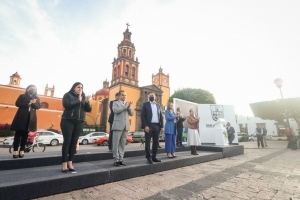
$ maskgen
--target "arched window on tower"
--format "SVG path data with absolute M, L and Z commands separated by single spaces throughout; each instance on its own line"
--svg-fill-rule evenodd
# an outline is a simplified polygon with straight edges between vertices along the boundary
M 117 76 L 116 71 L 116 67 L 114 70 L 114 80 Z
M 119 77 L 121 74 L 120 69 L 120 65 L 118 65 L 118 68 L 117 73 Z
M 126 56 L 126 49 L 123 49 L 123 56 Z
M 125 70 L 125 75 L 128 76 L 129 72 L 129 67 L 130 66 L 126 65 Z
M 130 49 L 129 52 L 129 57 L 132 58 L 132 54 L 131 56 L 132 51 Z
M 135 68 L 133 66 L 132 71 L 132 77 L 135 78 Z

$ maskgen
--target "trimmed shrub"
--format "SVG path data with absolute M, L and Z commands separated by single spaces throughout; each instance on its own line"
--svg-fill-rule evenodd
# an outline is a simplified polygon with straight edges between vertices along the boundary
M 0 137 L 14 136 L 14 131 L 10 130 L 11 125 L 6 123 L 7 124 L 0 124 Z

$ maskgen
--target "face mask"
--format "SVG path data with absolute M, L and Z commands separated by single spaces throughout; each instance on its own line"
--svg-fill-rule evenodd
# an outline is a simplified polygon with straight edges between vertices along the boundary
M 149 97 L 149 99 L 152 103 L 154 101 L 154 97 Z
M 35 91 L 34 89 L 30 89 L 29 91 L 28 89 L 28 93 L 31 95 L 32 95 L 36 92 Z

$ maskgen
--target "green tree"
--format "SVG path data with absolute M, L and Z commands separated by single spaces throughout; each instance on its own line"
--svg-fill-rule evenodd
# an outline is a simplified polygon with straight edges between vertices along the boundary
M 298 123 L 300 123 L 300 99 L 299 97 L 297 98 L 292 98 L 281 100 L 268 101 L 264 102 L 259 102 L 250 104 L 250 106 L 255 117 L 259 117 L 263 119 L 267 119 L 274 120 L 282 124 L 285 124 L 286 118 L 292 118 Z
M 173 98 L 177 98 L 180 99 L 197 103 L 202 104 L 216 104 L 216 102 L 214 96 L 209 91 L 195 88 L 182 88 L 184 89 L 179 89 L 175 91 L 173 95 L 169 98 L 169 102 L 173 102 Z

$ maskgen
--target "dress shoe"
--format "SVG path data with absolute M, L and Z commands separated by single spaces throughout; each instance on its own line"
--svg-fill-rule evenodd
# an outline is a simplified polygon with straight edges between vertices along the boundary
M 172 153 L 171 154 L 173 157 L 174 158 L 178 157 L 176 156 Z
M 173 158 L 173 157 L 169 152 L 167 155 L 168 158 Z
M 13 155 L 13 158 L 19 158 L 19 155 Z
M 151 160 L 154 162 L 160 162 L 162 161 L 156 158 L 155 158 Z
M 19 158 L 23 158 L 24 156 L 24 152 L 23 154 L 19 154 Z
M 64 169 L 66 170 L 62 169 L 62 172 L 65 173 L 69 171 L 69 169 Z
M 153 162 L 151 158 L 150 158 L 148 159 L 147 160 L 148 165 L 149 164 L 153 164 Z
M 68 168 L 69 171 L 77 171 L 73 168 Z
M 163 148 L 160 146 L 158 146 L 158 148 Z
M 118 166 L 119 167 L 120 166 L 119 162 L 114 162 L 114 166 Z
M 120 165 L 126 166 L 127 165 L 122 162 L 124 161 L 119 162 L 119 166 Z
M 67 167 L 70 172 L 71 171 L 77 171 L 73 168 L 70 168 L 68 164 Z

